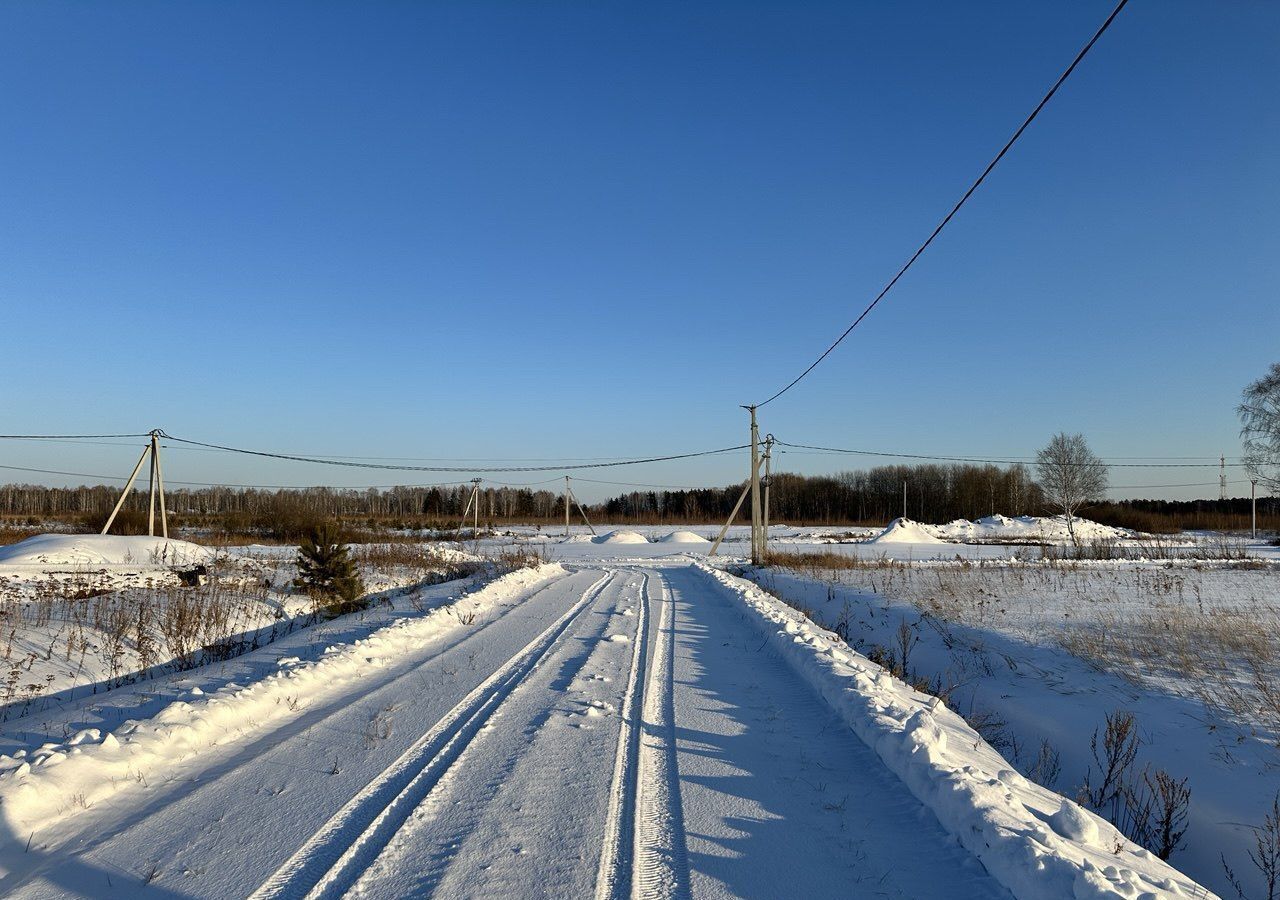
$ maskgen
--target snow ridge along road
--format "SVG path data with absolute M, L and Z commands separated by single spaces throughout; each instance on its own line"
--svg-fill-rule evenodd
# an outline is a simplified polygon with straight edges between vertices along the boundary
M 297 897 L 337 897 L 342 895 L 390 840 L 392 836 L 436 784 L 501 703 L 541 661 L 578 616 L 582 614 L 614 576 L 607 572 L 585 592 L 581 600 L 463 699 L 401 757 L 354 798 L 298 851 L 272 878 L 251 896 L 257 900 L 278 900 Z

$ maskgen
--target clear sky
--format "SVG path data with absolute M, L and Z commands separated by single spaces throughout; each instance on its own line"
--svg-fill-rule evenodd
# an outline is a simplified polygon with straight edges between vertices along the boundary
M 0 11 L 0 433 L 146 431 L 267 449 L 375 456 L 559 458 L 661 454 L 745 443 L 744 403 L 760 401 L 796 375 L 849 323 L 950 207 L 1110 11 L 1107 2 L 760 3 L 11 2 Z M 944 235 L 855 334 L 802 384 L 762 412 L 762 428 L 794 442 L 922 453 L 1029 456 L 1056 430 L 1082 431 L 1104 457 L 1238 454 L 1235 408 L 1241 388 L 1280 357 L 1280 5 L 1266 0 L 1135 0 Z M 432 482 L 449 476 L 373 474 L 175 450 L 165 468 L 170 479 L 275 484 Z M 136 452 L 126 446 L 0 444 L 0 464 L 126 475 Z M 729 483 L 746 474 L 742 458 L 619 469 L 598 477 L 661 484 Z M 1216 482 L 1216 470 L 1115 470 L 1115 485 Z M 782 466 L 811 473 L 873 462 L 789 453 Z M 1217 496 L 1208 487 L 1118 491 L 1116 495 Z M 0 480 L 82 481 L 0 472 Z

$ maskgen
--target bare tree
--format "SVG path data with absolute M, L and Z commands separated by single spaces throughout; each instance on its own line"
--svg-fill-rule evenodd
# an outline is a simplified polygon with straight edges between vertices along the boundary
M 1241 434 L 1244 452 L 1244 461 L 1250 476 L 1263 484 L 1271 493 L 1280 493 L 1280 363 L 1273 363 L 1266 375 L 1244 389 L 1241 403 L 1237 410 L 1242 425 Z
M 1105 493 L 1108 483 L 1108 468 L 1090 449 L 1082 434 L 1057 433 L 1037 455 L 1038 479 L 1048 503 L 1066 516 L 1069 533 L 1074 544 L 1078 543 L 1074 531 L 1074 515 L 1081 506 Z

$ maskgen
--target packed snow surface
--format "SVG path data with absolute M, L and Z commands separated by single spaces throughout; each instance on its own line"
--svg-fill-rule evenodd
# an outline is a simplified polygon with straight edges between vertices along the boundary
M 33 536 L 13 545 L 0 547 L 0 565 L 84 566 L 89 565 L 178 565 L 209 561 L 216 555 L 212 549 L 181 540 L 142 536 L 45 534 Z
M 703 544 L 711 543 L 707 539 L 691 531 L 685 530 L 678 530 L 657 538 L 657 542 L 670 543 Z
M 637 532 L 629 530 L 615 530 L 595 538 L 593 543 L 602 544 L 647 544 L 649 540 L 645 536 Z
M 924 544 L 940 544 L 945 542 L 933 534 L 922 525 L 912 520 L 904 518 L 897 518 L 890 523 L 883 532 L 871 539 L 868 543 L 901 543 Z

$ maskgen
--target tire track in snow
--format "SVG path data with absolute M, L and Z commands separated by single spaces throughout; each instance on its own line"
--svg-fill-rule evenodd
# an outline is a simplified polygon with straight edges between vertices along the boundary
M 618 572 L 609 571 L 587 589 L 580 600 L 465 697 L 391 765 L 356 795 L 250 896 L 256 900 L 275 900 L 279 898 L 340 896 L 372 862 L 412 812 L 423 801 L 503 701 L 532 672 L 575 620 L 595 601 Z
M 659 582 L 660 612 L 656 639 L 644 694 L 642 733 L 638 752 L 634 857 L 630 896 L 648 898 L 689 898 L 691 893 L 677 757 L 673 684 L 675 645 L 675 618 L 674 599 L 661 576 L 654 573 Z
M 634 652 L 623 706 L 605 836 L 597 875 L 596 900 L 618 900 L 631 896 L 635 845 L 638 768 L 649 651 L 650 589 L 654 575 L 645 572 L 634 644 Z

